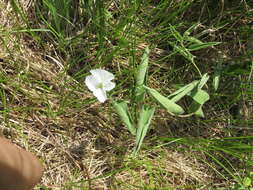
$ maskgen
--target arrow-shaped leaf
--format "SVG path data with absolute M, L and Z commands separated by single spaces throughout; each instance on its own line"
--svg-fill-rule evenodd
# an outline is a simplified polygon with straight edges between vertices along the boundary
M 159 92 L 154 89 L 146 87 L 145 87 L 148 91 L 162 106 L 167 109 L 167 111 L 173 114 L 179 115 L 180 114 L 184 113 L 184 110 L 178 105 L 169 99 L 160 94 Z
M 202 90 L 197 90 L 193 91 L 190 95 L 195 101 L 201 105 L 202 105 L 207 101 L 211 98 L 210 97 L 208 93 L 206 91 Z
M 202 108 L 203 104 L 210 99 L 210 97 L 208 93 L 206 91 L 202 90 L 196 90 L 194 91 L 190 94 L 189 94 L 193 99 L 193 101 L 189 108 L 190 112 L 193 113 L 198 116 L 203 117 L 204 117 L 204 114 Z
M 143 105 L 145 106 L 142 106 L 142 109 L 140 113 L 137 128 L 136 141 L 136 145 L 134 153 L 136 154 L 139 150 L 143 142 L 144 138 L 145 137 L 148 130 L 149 126 L 151 122 L 151 120 L 154 114 L 155 109 L 147 105 Z
M 171 94 L 170 94 L 168 98 L 170 98 L 171 101 L 176 102 L 178 101 L 193 90 L 197 85 L 198 83 L 198 81 L 193 81 L 193 82 L 187 85 L 186 85 L 178 90 Z
M 131 133 L 131 134 L 136 135 L 136 128 L 134 126 L 132 118 L 130 113 L 128 109 L 127 103 L 124 101 L 120 101 L 122 102 L 113 102 L 113 105 L 116 110 L 117 114 L 119 115 L 121 119 L 127 127 L 128 129 Z

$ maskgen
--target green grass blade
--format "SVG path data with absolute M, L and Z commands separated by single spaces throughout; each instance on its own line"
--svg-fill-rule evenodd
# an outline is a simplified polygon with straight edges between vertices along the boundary
M 193 43 L 195 44 L 193 45 L 202 45 L 203 43 L 203 42 L 196 38 L 191 36 L 187 36 L 186 35 L 185 40 L 190 42 Z M 190 50 L 190 49 L 189 48 L 189 50 Z
M 198 89 L 200 89 L 205 85 L 209 78 L 209 75 L 206 73 L 205 73 L 200 80 L 198 85 Z
M 208 43 L 197 44 L 193 44 L 188 46 L 187 49 L 190 51 L 195 51 L 206 48 L 220 44 L 222 43 L 220 42 L 206 42 Z
M 190 53 L 190 51 L 185 48 L 185 47 L 177 45 L 174 43 L 170 43 L 173 47 L 175 52 L 178 52 L 180 54 L 192 63 L 194 62 L 194 60 L 195 56 Z
M 184 39 L 182 35 L 176 30 L 174 26 L 170 25 L 170 30 L 172 34 L 176 39 L 177 41 L 181 43 L 182 41 L 183 43 Z

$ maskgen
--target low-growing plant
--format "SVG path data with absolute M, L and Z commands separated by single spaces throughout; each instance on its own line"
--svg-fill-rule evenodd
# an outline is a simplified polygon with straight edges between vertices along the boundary
M 155 110 L 155 106 L 144 102 L 148 94 L 149 95 L 172 115 L 179 117 L 189 117 L 193 115 L 204 117 L 204 114 L 202 108 L 203 104 L 209 100 L 209 95 L 206 91 L 202 89 L 206 83 L 209 78 L 208 74 L 204 74 L 201 79 L 192 82 L 184 86 L 168 96 L 164 96 L 154 89 L 147 86 L 146 82 L 147 80 L 147 73 L 148 69 L 149 55 L 150 51 L 148 47 L 145 50 L 135 76 L 135 97 L 132 103 L 132 108 L 128 108 L 128 101 L 124 100 L 117 101 L 113 101 L 113 105 L 117 113 L 120 117 L 122 121 L 127 127 L 130 133 L 136 137 L 135 143 L 134 154 L 138 152 L 148 131 L 152 119 L 154 115 Z M 113 75 L 107 71 L 97 69 L 99 70 L 91 70 L 92 75 L 86 77 L 86 84 L 100 102 L 104 102 L 107 99 L 106 92 L 113 89 L 115 85 L 114 83 L 110 82 L 110 80 L 115 79 Z M 193 99 L 188 109 L 188 113 L 184 115 L 185 111 L 177 102 L 185 96 L 189 96 Z

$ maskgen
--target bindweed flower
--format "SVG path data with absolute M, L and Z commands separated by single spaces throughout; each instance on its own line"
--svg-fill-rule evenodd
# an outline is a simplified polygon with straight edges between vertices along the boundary
M 89 89 L 90 90 L 92 91 L 94 96 L 102 103 L 106 101 L 107 99 L 106 91 L 110 91 L 111 90 L 115 87 L 115 83 L 110 81 L 114 79 L 114 75 L 111 73 L 105 70 L 101 69 L 90 70 L 91 75 L 87 76 L 85 80 L 85 83 Z

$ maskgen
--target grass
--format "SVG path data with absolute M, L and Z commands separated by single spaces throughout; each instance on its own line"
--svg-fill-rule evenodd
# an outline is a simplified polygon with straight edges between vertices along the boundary
M 251 176 L 253 160 L 252 155 L 253 114 L 252 109 L 252 40 L 253 4 L 250 0 L 237 1 L 207 0 L 119 1 L 94 1 L 44 0 L 22 1 L 12 0 L 8 2 L 0 1 L 0 13 L 2 20 L 0 27 L 0 108 L 1 128 L 3 135 L 22 147 L 36 154 L 44 164 L 45 172 L 41 182 L 35 189 L 67 189 L 138 189 L 153 190 L 228 189 L 235 190 L 252 188 L 253 184 L 244 182 Z M 169 95 L 180 87 L 200 79 L 204 73 L 208 73 L 210 78 L 204 88 L 210 96 L 210 100 L 203 105 L 204 119 L 196 116 L 186 117 L 173 116 L 153 101 L 152 97 L 146 96 L 144 103 L 154 106 L 156 110 L 149 129 L 139 152 L 136 156 L 131 155 L 135 145 L 135 139 L 120 120 L 114 109 L 111 100 L 101 105 L 83 83 L 90 69 L 103 68 L 115 74 L 117 86 L 110 95 L 116 100 L 128 100 L 134 108 L 135 90 L 135 78 L 145 47 L 150 49 L 148 70 L 145 80 L 147 86 L 155 89 L 164 95 Z M 191 101 L 189 97 L 185 97 L 178 102 L 187 111 Z

